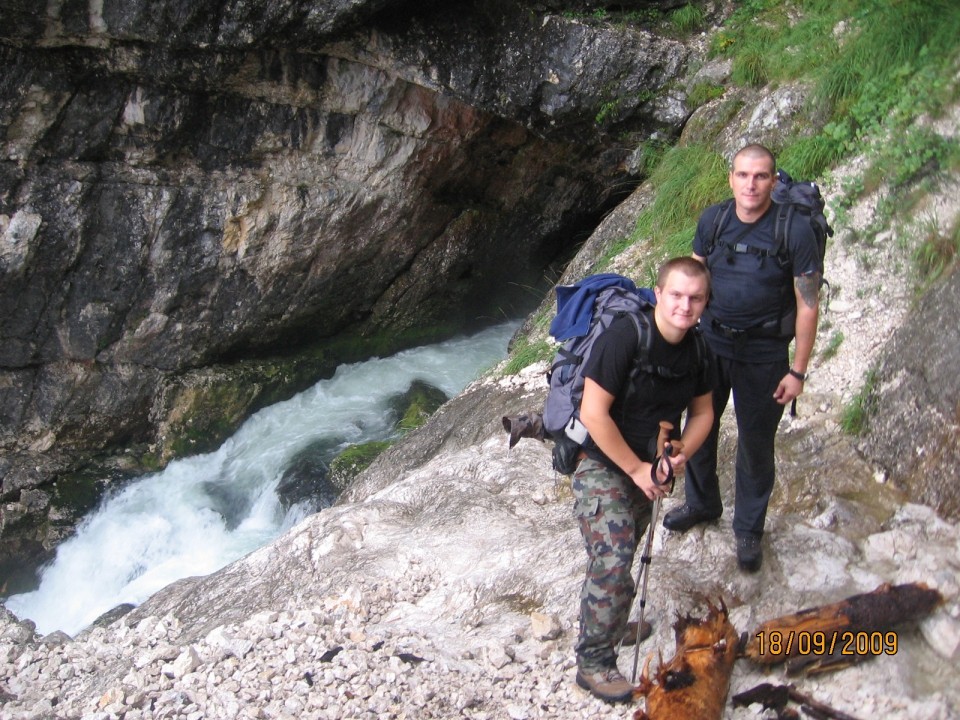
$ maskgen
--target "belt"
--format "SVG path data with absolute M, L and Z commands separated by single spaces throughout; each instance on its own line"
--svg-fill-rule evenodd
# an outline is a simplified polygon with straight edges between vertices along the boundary
M 725 325 L 714 318 L 711 323 L 713 330 L 718 334 L 729 339 L 736 340 L 746 337 L 777 337 L 779 334 L 779 322 L 775 321 L 770 321 L 764 324 L 745 329 L 740 329 Z
M 748 331 L 734 328 L 725 325 L 714 319 L 712 322 L 712 328 L 717 334 L 730 339 L 737 339 L 743 336 Z

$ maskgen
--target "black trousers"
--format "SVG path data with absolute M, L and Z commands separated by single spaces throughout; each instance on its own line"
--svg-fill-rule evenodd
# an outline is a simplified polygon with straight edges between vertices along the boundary
M 738 432 L 735 473 L 735 503 L 733 523 L 734 534 L 762 536 L 768 503 L 775 481 L 775 436 L 785 407 L 774 400 L 773 394 L 789 367 L 787 360 L 768 363 L 745 363 L 718 356 L 716 360 L 718 383 L 713 393 L 714 423 L 710 434 L 703 445 L 687 463 L 685 485 L 686 501 L 691 507 L 720 515 L 723 509 L 717 471 L 717 456 L 720 421 L 732 392 Z

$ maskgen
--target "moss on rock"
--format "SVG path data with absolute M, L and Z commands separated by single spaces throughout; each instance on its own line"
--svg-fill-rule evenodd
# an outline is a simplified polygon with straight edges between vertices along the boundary
M 399 418 L 397 428 L 402 432 L 408 432 L 419 427 L 445 402 L 449 399 L 445 392 L 422 380 L 414 380 L 406 392 L 400 394 L 391 399 L 390 406 Z
M 332 485 L 342 492 L 353 478 L 365 469 L 384 451 L 391 445 L 393 441 L 371 441 L 365 443 L 361 443 L 348 447 L 333 460 L 330 465 L 329 479 Z

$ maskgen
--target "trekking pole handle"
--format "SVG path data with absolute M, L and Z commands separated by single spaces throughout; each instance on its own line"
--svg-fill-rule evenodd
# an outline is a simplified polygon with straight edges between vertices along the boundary
M 660 486 L 671 485 L 671 491 L 674 480 L 674 473 L 672 464 L 669 459 L 673 454 L 673 446 L 674 442 L 678 445 L 677 452 L 682 444 L 680 441 L 673 441 L 669 438 L 670 431 L 674 428 L 673 424 L 667 421 L 660 421 L 659 424 L 660 429 L 658 435 L 656 448 L 659 453 L 652 464 L 651 469 L 651 478 L 655 486 Z M 667 478 L 662 482 L 658 481 L 657 471 L 662 461 L 666 461 L 667 469 Z
M 656 443 L 656 451 L 658 455 L 663 453 L 665 444 L 667 444 L 670 440 L 670 433 L 673 429 L 673 424 L 667 421 L 659 421 L 659 430 Z
M 669 442 L 664 445 L 662 455 L 654 460 L 651 466 L 651 479 L 656 486 L 662 486 L 671 485 L 671 491 L 674 480 L 674 474 L 673 465 L 670 460 L 672 453 L 672 447 Z M 661 462 L 665 462 L 667 467 L 667 478 L 662 482 L 658 481 L 657 472 Z

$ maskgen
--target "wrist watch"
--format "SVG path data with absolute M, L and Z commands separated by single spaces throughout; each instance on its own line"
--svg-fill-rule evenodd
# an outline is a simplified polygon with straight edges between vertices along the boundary
M 797 371 L 791 367 L 788 371 L 788 375 L 789 374 L 802 382 L 806 380 L 808 374 Z

